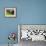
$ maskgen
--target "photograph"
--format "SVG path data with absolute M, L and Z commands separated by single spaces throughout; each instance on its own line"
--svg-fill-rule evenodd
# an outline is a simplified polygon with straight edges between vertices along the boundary
M 16 8 L 5 8 L 5 17 L 16 17 Z

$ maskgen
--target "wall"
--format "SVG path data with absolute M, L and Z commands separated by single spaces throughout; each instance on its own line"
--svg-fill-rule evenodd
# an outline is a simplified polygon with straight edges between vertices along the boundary
M 21 5 L 22 11 L 21 23 L 26 24 L 46 24 L 46 0 L 24 0 Z
M 46 24 L 46 0 L 0 0 L 0 44 L 8 43 L 8 41 L 7 37 L 10 31 L 11 32 L 17 32 L 18 30 L 17 29 L 17 25 L 20 24 Z M 15 18 L 5 18 L 4 13 L 4 8 L 6 8 L 7 7 L 16 7 L 17 9 L 17 17 Z

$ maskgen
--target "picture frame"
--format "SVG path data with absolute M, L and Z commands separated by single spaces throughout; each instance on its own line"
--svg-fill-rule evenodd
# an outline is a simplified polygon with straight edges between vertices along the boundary
M 5 8 L 5 17 L 16 17 L 16 8 Z

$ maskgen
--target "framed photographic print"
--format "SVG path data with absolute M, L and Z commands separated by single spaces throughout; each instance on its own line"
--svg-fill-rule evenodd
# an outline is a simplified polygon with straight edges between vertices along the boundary
M 5 8 L 5 17 L 16 17 L 16 8 Z

